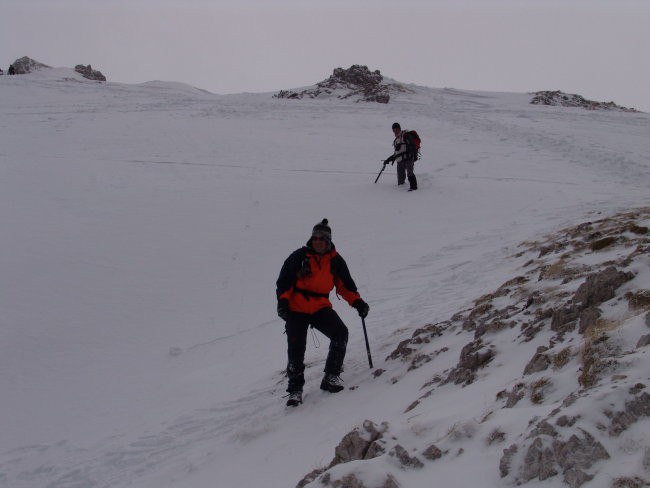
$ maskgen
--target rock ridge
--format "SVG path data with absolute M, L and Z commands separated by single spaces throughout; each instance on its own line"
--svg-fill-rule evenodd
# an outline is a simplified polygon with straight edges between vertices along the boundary
M 631 112 L 635 113 L 640 111 L 633 108 L 629 108 L 618 105 L 612 101 L 608 102 L 601 102 L 589 100 L 578 94 L 568 94 L 558 90 L 556 91 L 541 91 L 535 92 L 533 97 L 530 103 L 542 105 L 568 107 L 577 107 L 589 110 L 603 110 L 610 111 Z

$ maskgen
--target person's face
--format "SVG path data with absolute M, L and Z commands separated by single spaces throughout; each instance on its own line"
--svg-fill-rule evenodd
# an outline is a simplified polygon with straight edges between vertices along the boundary
M 318 236 L 313 236 L 312 239 L 312 248 L 319 254 L 323 254 L 327 251 L 328 245 L 327 241 L 322 237 Z
M 398 136 L 400 132 L 400 128 L 393 128 L 392 130 L 396 138 Z

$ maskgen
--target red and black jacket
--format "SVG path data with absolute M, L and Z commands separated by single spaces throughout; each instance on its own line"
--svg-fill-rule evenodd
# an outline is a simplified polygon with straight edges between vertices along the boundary
M 342 296 L 351 306 L 360 296 L 345 261 L 338 253 L 332 243 L 331 250 L 322 255 L 317 254 L 310 246 L 311 240 L 307 245 L 295 251 L 285 260 L 276 283 L 276 293 L 278 300 L 287 298 L 291 312 L 312 314 L 325 307 L 332 307 L 328 294 L 336 287 L 336 294 Z

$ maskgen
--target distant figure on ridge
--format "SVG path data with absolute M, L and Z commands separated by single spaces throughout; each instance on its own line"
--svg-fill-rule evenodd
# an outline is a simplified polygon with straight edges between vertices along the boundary
M 288 344 L 288 360 L 287 369 L 289 398 L 286 406 L 296 406 L 302 403 L 302 392 L 305 381 L 304 374 L 305 367 L 304 360 L 308 330 L 310 325 L 330 339 L 329 350 L 324 370 L 325 374 L 320 385 L 320 389 L 334 393 L 344 390 L 339 377 L 342 370 L 348 338 L 348 329 L 333 308 L 329 298 L 330 291 L 336 286 L 336 292 L 358 311 L 360 317 L 365 318 L 369 310 L 368 304 L 362 300 L 344 259 L 336 250 L 331 238 L 331 229 L 326 218 L 313 227 L 311 236 L 306 245 L 295 251 L 285 260 L 276 283 L 277 307 L 278 316 L 284 320 Z
M 409 191 L 417 190 L 417 180 L 414 171 L 414 164 L 419 158 L 420 139 L 416 131 L 410 130 L 402 130 L 400 124 L 396 122 L 392 126 L 392 130 L 395 137 L 393 142 L 394 152 L 391 156 L 384 161 L 384 166 L 390 162 L 392 166 L 397 161 L 397 175 L 398 185 L 403 185 L 407 177 L 410 185 Z

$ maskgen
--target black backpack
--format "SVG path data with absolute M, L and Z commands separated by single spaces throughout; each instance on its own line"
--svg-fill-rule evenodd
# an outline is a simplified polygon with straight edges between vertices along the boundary
M 404 134 L 404 140 L 406 144 L 406 156 L 407 160 L 412 161 L 416 161 L 420 159 L 421 138 L 415 130 L 410 130 Z

